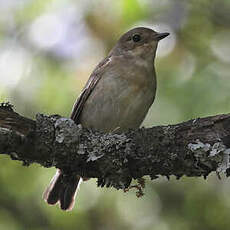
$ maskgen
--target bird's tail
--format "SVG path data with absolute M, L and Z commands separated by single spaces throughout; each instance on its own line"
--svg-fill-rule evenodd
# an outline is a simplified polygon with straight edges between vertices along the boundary
M 81 176 L 77 176 L 65 178 L 62 172 L 58 169 L 56 173 L 52 179 L 49 185 L 45 191 L 43 195 L 43 199 L 50 205 L 54 205 L 58 202 L 60 203 L 60 207 L 62 210 L 69 211 L 74 207 L 75 199 L 76 194 L 82 180 Z

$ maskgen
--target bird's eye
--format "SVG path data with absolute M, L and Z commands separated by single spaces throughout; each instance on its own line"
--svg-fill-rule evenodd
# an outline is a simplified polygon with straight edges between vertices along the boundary
M 132 38 L 134 42 L 139 42 L 141 40 L 141 36 L 138 34 L 134 34 Z

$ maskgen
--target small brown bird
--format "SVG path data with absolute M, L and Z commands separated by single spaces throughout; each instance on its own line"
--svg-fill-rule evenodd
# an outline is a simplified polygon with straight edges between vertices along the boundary
M 84 127 L 106 132 L 123 132 L 129 129 L 135 129 L 140 126 L 154 100 L 156 91 L 156 75 L 154 66 L 154 62 L 157 46 L 159 41 L 169 35 L 169 33 L 158 33 L 151 29 L 142 27 L 138 27 L 131 30 L 121 36 L 117 43 L 105 59 L 100 62 L 93 72 L 73 107 L 71 117 L 77 125 L 80 123 Z M 59 202 L 61 209 L 66 210 L 73 209 L 76 193 L 82 179 L 80 176 L 74 176 L 66 179 L 61 171 L 57 169 L 57 172 L 43 195 L 44 199 L 48 204 L 53 205 Z

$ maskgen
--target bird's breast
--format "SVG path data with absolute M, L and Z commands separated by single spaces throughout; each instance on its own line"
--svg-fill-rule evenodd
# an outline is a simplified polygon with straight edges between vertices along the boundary
M 147 114 L 149 108 L 153 102 L 155 96 L 156 86 L 154 72 L 149 77 L 149 73 L 134 71 L 131 69 L 127 69 L 127 71 L 117 75 L 116 71 L 104 74 L 91 93 L 84 106 L 80 117 L 80 121 L 84 127 L 91 128 L 105 132 L 111 132 L 115 130 L 121 132 L 132 128 L 134 129 L 139 127 Z

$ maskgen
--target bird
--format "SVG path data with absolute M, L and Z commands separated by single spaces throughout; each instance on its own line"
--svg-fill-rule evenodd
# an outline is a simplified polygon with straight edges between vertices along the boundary
M 156 79 L 156 75 L 154 63 L 158 42 L 170 34 L 166 32 L 162 33 L 157 32 L 150 28 L 142 27 L 136 27 L 123 34 L 109 53 L 107 57 L 98 64 L 90 76 L 85 86 L 74 104 L 70 118 L 77 124 L 81 124 L 85 128 L 96 130 L 106 133 L 121 133 L 131 129 L 135 129 L 139 128 L 155 98 L 157 84 Z M 59 168 L 43 195 L 44 200 L 50 205 L 59 203 L 61 210 L 70 211 L 74 207 L 75 197 L 80 184 L 83 179 L 77 175 L 69 176 L 67 179 L 62 171 Z

